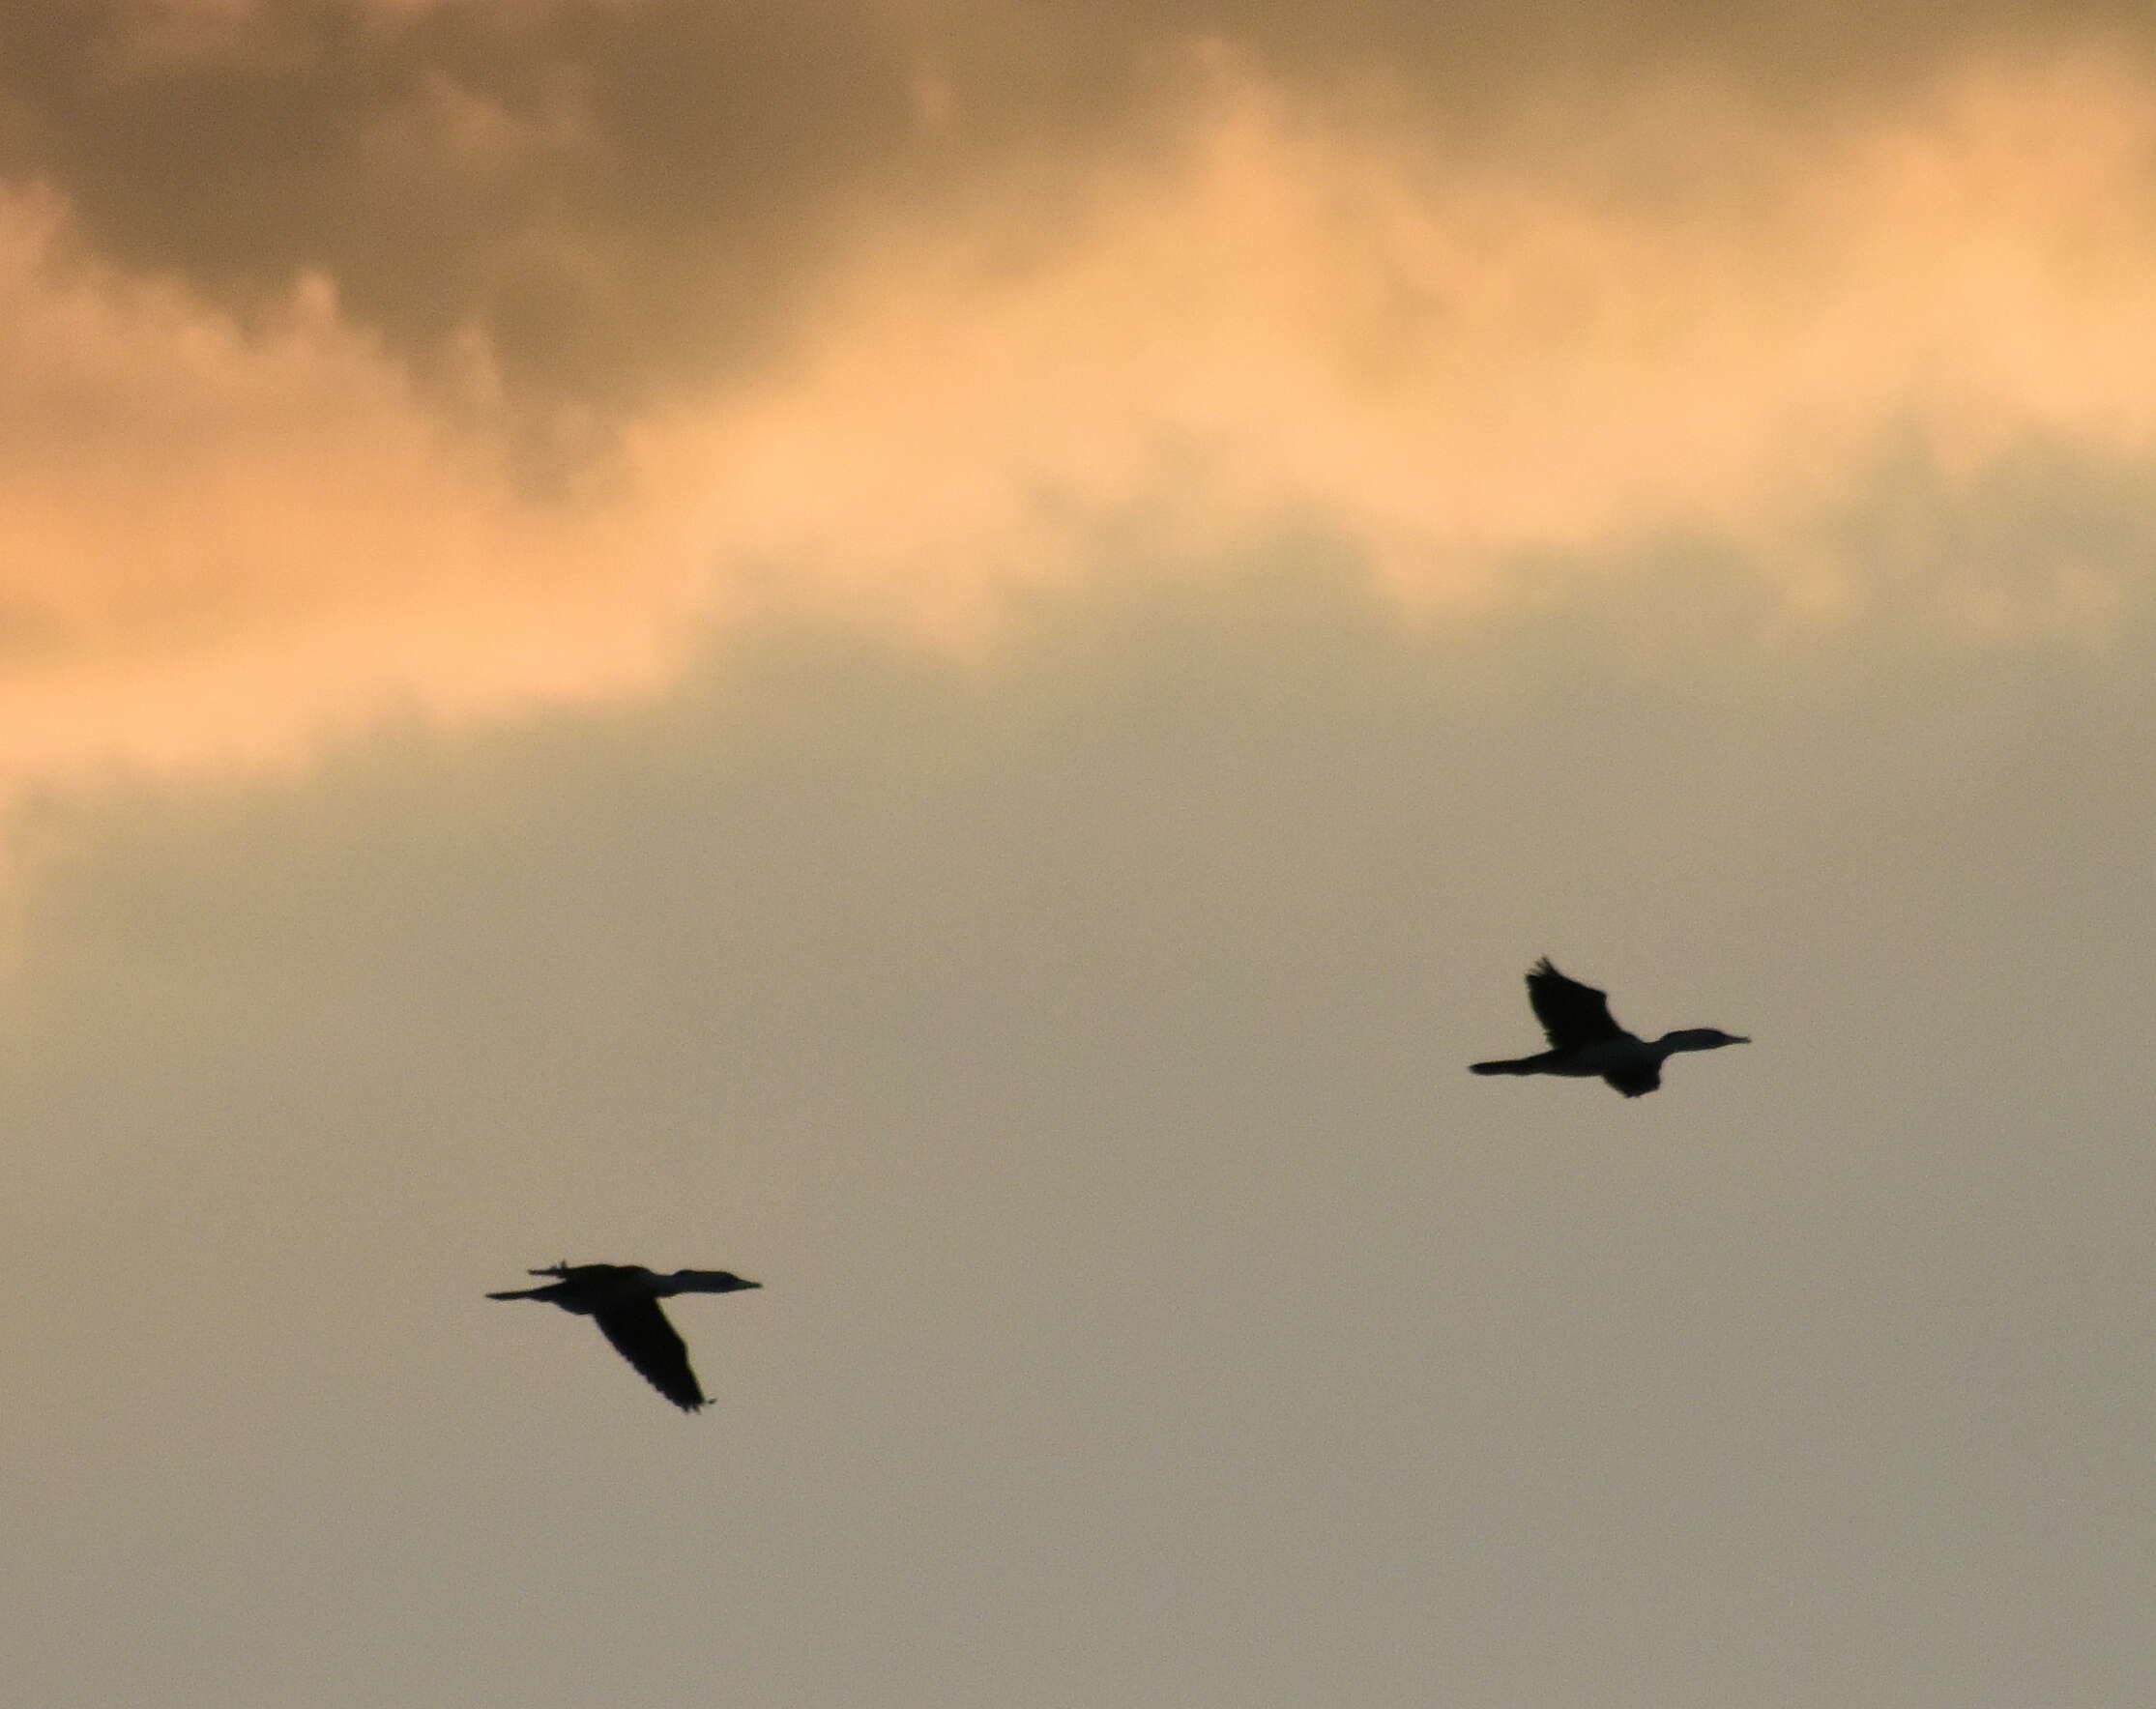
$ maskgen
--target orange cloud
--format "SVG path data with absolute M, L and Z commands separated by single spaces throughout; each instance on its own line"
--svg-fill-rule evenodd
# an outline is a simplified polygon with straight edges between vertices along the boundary
M 82 253 L 58 197 L 20 189 L 0 204 L 0 796 L 126 766 L 162 770 L 273 764 L 388 713 L 486 718 L 554 698 L 631 692 L 664 680 L 698 625 L 757 585 L 950 637 L 980 636 L 1013 586 L 1083 577 L 1100 524 L 1139 517 L 1161 558 L 1223 550 L 1308 521 L 1359 543 L 1402 594 L 1462 610 L 1509 597 L 1520 553 L 1560 551 L 1583 565 L 1673 530 L 1732 539 L 1792 602 L 1861 607 L 1869 566 L 1821 556 L 1815 536 L 1893 435 L 1917 435 L 1950 477 L 1967 478 L 2033 434 L 2137 457 L 2156 440 L 2155 295 L 2156 88 L 2098 64 L 1965 74 L 1876 117 L 1804 134 L 1694 87 L 1624 109 L 1532 118 L 1477 156 L 1431 140 L 1401 115 L 1381 123 L 1290 102 L 1225 62 L 1178 149 L 1091 175 L 1065 206 L 1025 191 L 868 233 L 800 317 L 795 362 L 632 419 L 585 476 L 542 490 L 518 471 L 518 422 L 475 339 L 463 380 L 422 387 L 310 277 L 258 324 Z M 2141 565 L 2075 561 L 2050 580 L 1970 594 L 1970 622 L 1989 634 L 2039 620 L 2097 624 Z
M 696 554 L 656 535 L 650 507 L 536 497 L 513 478 L 499 437 L 419 395 L 400 369 L 342 321 L 327 282 L 304 280 L 279 314 L 249 330 L 163 285 L 120 276 L 71 250 L 62 208 L 34 192 L 0 202 L 0 791 L 118 765 L 158 768 L 253 763 L 297 756 L 320 734 L 398 710 L 462 715 L 639 681 L 657 668 L 664 632 L 689 600 Z
M 1442 598 L 1498 596 L 1505 559 L 1525 549 L 1612 547 L 1671 530 L 1710 531 L 1768 551 L 1867 472 L 1882 434 L 1918 431 L 1950 473 L 1967 477 L 2029 434 L 2063 434 L 2137 454 L 2156 436 L 2156 396 L 2141 382 L 2156 353 L 2156 249 L 2146 241 L 2156 104 L 2147 86 L 2084 68 L 2037 76 L 1970 76 L 1897 119 L 1802 138 L 1746 125 L 1674 91 L 1650 133 L 1614 140 L 1644 173 L 1659 151 L 1688 153 L 1691 180 L 1662 197 L 1447 154 L 1398 131 L 1351 130 L 1237 85 L 1175 168 L 1100 184 L 1063 240 L 1013 260 L 997 223 L 879 251 L 817 326 L 812 357 L 763 399 L 709 418 L 700 449 L 755 550 L 800 563 L 860 594 L 966 605 L 1009 578 L 1072 573 L 1077 519 L 1142 506 L 1173 540 L 1212 548 L 1298 518 L 1318 518 L 1361 541 L 1401 590 Z

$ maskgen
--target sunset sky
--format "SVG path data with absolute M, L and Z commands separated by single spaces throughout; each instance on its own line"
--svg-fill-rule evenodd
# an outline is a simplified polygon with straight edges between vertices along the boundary
M 0 1679 L 39 1709 L 2124 1709 L 2156 1671 L 2156 7 L 1530 0 L 1505 8 L 1255 0 L 0 0 L 0 1103 L 12 1143 Z M 672 1306 L 714 1405 L 676 1414 L 579 1319 L 482 1297 L 557 1258 L 740 1270 L 764 1290 Z M 1654 1097 L 1464 1070 L 1536 1046 L 1519 976 L 1548 953 L 1642 1032 L 1714 1024 L 1757 1042 L 1674 1062 Z

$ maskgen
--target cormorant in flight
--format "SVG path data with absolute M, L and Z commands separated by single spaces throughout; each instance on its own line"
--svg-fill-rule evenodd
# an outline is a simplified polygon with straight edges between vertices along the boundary
M 560 1278 L 549 1286 L 487 1294 L 490 1299 L 534 1299 L 552 1303 L 567 1311 L 594 1318 L 606 1339 L 666 1400 L 690 1412 L 707 1404 L 682 1340 L 661 1310 L 658 1300 L 685 1292 L 727 1292 L 762 1287 L 725 1271 L 679 1270 L 667 1276 L 637 1265 L 588 1264 L 571 1266 L 564 1261 L 527 1274 Z
M 1662 1061 L 1672 1054 L 1751 1042 L 1712 1028 L 1674 1030 L 1653 1041 L 1644 1040 L 1616 1023 L 1609 1011 L 1605 993 L 1565 976 L 1545 957 L 1526 976 L 1530 1004 L 1548 1038 L 1550 1050 L 1522 1058 L 1471 1063 L 1474 1074 L 1548 1075 L 1599 1078 L 1627 1097 L 1638 1097 L 1659 1086 Z

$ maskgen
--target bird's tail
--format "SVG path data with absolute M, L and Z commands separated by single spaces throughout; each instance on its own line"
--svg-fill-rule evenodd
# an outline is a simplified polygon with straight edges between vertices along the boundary
M 1537 1057 L 1491 1060 L 1471 1063 L 1471 1071 L 1478 1075 L 1495 1075 L 1507 1074 L 1516 1075 L 1530 1074 L 1538 1071 L 1539 1063 Z
M 485 1296 L 491 1299 L 508 1300 L 537 1298 L 549 1299 L 553 1297 L 553 1283 L 545 1287 L 520 1290 L 490 1292 Z M 569 1267 L 565 1260 L 555 1265 L 539 1269 L 530 1269 L 526 1272 L 531 1276 L 567 1277 Z

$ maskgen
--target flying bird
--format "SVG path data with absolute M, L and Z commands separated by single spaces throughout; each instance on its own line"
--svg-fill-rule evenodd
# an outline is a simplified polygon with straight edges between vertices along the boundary
M 548 1286 L 487 1294 L 493 1300 L 534 1299 L 552 1303 L 570 1313 L 591 1316 L 613 1347 L 668 1401 L 690 1412 L 709 1404 L 689 1364 L 685 1346 L 661 1310 L 658 1300 L 685 1292 L 723 1293 L 762 1287 L 725 1271 L 678 1270 L 668 1276 L 637 1265 L 589 1264 L 570 1266 L 565 1261 L 527 1274 L 559 1278 Z
M 1609 1013 L 1606 994 L 1563 975 L 1545 956 L 1526 976 L 1530 1004 L 1548 1038 L 1551 1049 L 1529 1057 L 1474 1062 L 1471 1071 L 1482 1075 L 1552 1075 L 1586 1078 L 1598 1077 L 1629 1099 L 1658 1088 L 1662 1062 L 1673 1054 L 1747 1043 L 1751 1040 L 1709 1028 L 1675 1030 L 1649 1042 L 1620 1027 Z

